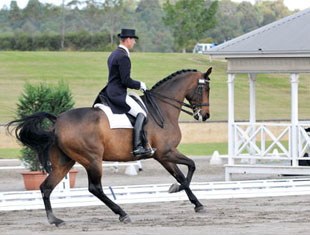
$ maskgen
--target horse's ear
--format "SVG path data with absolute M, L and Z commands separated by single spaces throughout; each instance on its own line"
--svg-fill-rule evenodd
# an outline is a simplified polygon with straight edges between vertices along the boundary
M 212 70 L 212 67 L 210 67 L 204 75 L 204 78 L 209 78 L 207 77 L 211 74 Z

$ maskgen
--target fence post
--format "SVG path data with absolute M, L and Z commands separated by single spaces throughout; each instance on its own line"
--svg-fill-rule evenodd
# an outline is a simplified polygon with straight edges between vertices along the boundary
M 291 150 L 292 166 L 298 166 L 298 116 L 298 87 L 299 75 L 295 73 L 290 74 L 291 90 L 291 143 Z

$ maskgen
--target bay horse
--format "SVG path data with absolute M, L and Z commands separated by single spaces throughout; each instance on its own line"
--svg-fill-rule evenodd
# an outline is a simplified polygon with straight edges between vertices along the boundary
M 77 161 L 87 170 L 89 191 L 110 208 L 114 213 L 119 215 L 119 221 L 127 223 L 132 221 L 126 212 L 104 194 L 101 183 L 102 171 L 102 161 L 131 161 L 136 160 L 132 153 L 133 129 L 110 129 L 106 114 L 99 109 L 89 107 L 72 109 L 57 116 L 44 112 L 39 112 L 11 122 L 7 124 L 7 129 L 13 131 L 10 127 L 14 124 L 16 138 L 24 145 L 36 151 L 41 164 L 49 174 L 40 187 L 47 217 L 49 223 L 58 226 L 65 222 L 53 214 L 50 200 L 50 196 L 54 188 L 64 177 Z M 209 118 L 209 85 L 212 68 L 210 68 L 204 73 L 194 70 L 182 70 L 174 73 L 157 83 L 141 97 L 149 110 L 148 121 L 145 127 L 149 144 L 157 149 L 152 157 L 156 160 L 175 178 L 178 183 L 173 184 L 169 190 L 170 193 L 185 191 L 196 212 L 204 212 L 204 207 L 190 189 L 190 183 L 195 170 L 195 162 L 176 150 L 181 140 L 181 133 L 178 120 L 183 104 L 191 109 L 195 119 L 205 121 Z M 188 169 L 186 177 L 179 168 L 178 164 L 186 165 Z M 46 121 L 51 123 L 51 127 L 46 128 Z M 146 97 L 151 97 L 152 102 L 148 101 Z M 184 103 L 185 98 L 190 104 Z

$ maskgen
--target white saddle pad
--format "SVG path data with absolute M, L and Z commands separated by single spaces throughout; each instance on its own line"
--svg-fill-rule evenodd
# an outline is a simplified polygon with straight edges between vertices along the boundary
M 110 126 L 111 129 L 122 128 L 134 128 L 131 123 L 126 114 L 114 114 L 109 106 L 99 103 L 94 105 L 95 108 L 99 108 L 103 111 L 104 111 L 108 118 Z M 143 105 L 145 109 L 146 109 L 145 105 L 142 100 L 140 96 L 139 96 L 134 92 L 129 92 L 128 95 L 133 96 L 135 96 Z
M 99 103 L 94 105 L 95 108 L 99 108 L 105 113 L 108 118 L 110 126 L 111 129 L 120 128 L 133 128 L 133 127 L 126 114 L 114 114 L 109 106 Z

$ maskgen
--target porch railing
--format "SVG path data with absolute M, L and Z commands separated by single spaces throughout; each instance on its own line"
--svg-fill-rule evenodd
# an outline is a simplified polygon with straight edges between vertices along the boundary
M 310 127 L 310 122 L 299 123 L 296 128 L 297 134 L 297 141 L 292 141 L 292 130 L 293 132 L 292 124 L 274 123 L 259 123 L 239 122 L 233 124 L 233 128 L 234 138 L 232 143 L 228 143 L 233 145 L 233 156 L 229 156 L 229 158 L 238 159 L 246 158 L 251 159 L 259 159 L 272 160 L 276 159 L 291 160 L 297 160 L 306 159 L 305 154 L 310 152 L 310 136 L 306 129 Z M 292 148 L 292 143 L 297 143 L 297 148 Z M 297 149 L 297 153 L 293 154 L 293 149 Z

